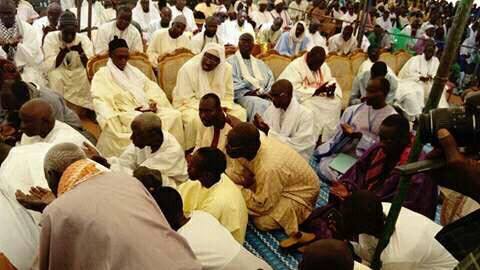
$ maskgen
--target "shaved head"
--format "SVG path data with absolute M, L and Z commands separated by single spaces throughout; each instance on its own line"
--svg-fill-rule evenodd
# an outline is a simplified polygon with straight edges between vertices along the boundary
M 41 99 L 32 99 L 24 104 L 20 109 L 19 114 L 21 121 L 21 125 L 20 129 L 28 136 L 39 136 L 45 138 L 54 127 L 55 123 L 55 119 L 54 115 L 53 110 L 50 104 L 45 101 Z
M 351 252 L 349 248 L 347 243 L 343 241 L 332 239 L 326 239 L 317 241 L 307 246 L 304 254 L 303 259 L 299 266 L 299 270 L 313 270 L 317 269 L 321 265 L 323 270 L 352 270 L 354 266 L 354 260 Z
M 162 128 L 162 123 L 160 117 L 158 116 L 154 113 L 150 112 L 146 112 L 141 114 L 134 118 L 132 122 L 132 130 L 134 127 L 137 128 L 144 130 L 142 131 L 153 130 L 161 130 Z
M 131 139 L 134 145 L 139 148 L 142 149 L 147 146 L 151 147 L 153 152 L 157 151 L 162 145 L 164 140 L 164 136 L 162 128 L 162 124 L 161 120 L 159 116 L 152 112 L 147 112 L 139 115 L 133 120 L 131 126 L 132 132 Z
M 20 113 L 23 114 L 35 117 L 42 118 L 47 118 L 54 119 L 53 116 L 53 110 L 50 104 L 45 101 L 41 99 L 36 98 L 29 101 L 24 104 L 20 109 Z
M 259 149 L 261 144 L 259 131 L 253 124 L 249 123 L 240 123 L 233 128 L 228 134 L 227 136 L 226 151 L 229 156 L 234 159 L 239 158 L 245 158 L 248 160 L 253 160 L 255 157 Z

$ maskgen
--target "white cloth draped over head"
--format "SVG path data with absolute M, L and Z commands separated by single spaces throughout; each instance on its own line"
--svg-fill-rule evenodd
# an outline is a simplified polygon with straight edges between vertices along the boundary
M 110 58 L 107 63 L 107 67 L 111 75 L 117 84 L 124 90 L 132 94 L 132 95 L 139 104 L 146 105 L 148 104 L 148 100 L 144 91 L 145 82 L 147 78 L 145 76 L 141 71 L 131 65 L 127 63 L 123 71 L 116 66 Z
M 255 57 L 251 56 L 250 57 L 251 65 L 252 67 L 253 77 L 250 73 L 243 59 L 239 50 L 234 54 L 237 59 L 239 64 L 242 77 L 255 87 L 256 89 L 260 89 L 263 90 L 262 87 L 262 83 L 264 80 L 263 74 L 260 69 L 258 65 L 258 61 Z
M 292 48 L 293 48 L 293 55 L 295 55 L 299 53 L 301 44 L 305 37 L 305 32 L 307 31 L 305 22 L 299 21 L 294 24 L 294 25 L 289 31 L 289 47 Z M 300 23 L 304 28 L 304 30 L 302 34 L 298 37 L 296 35 L 296 31 L 297 27 Z
M 149 12 L 145 13 L 141 5 L 140 1 L 138 1 L 136 5 L 132 10 L 132 17 L 135 21 L 139 23 L 143 30 L 145 31 L 149 28 L 150 23 L 156 20 L 160 20 L 160 16 L 157 8 L 156 8 L 154 3 L 150 0 L 149 3 Z
M 208 43 L 205 47 L 201 53 L 193 58 L 191 59 L 197 64 L 198 68 L 198 85 L 197 98 L 199 99 L 205 95 L 209 93 L 214 92 L 219 95 L 220 98 L 223 98 L 225 94 L 225 84 L 224 86 L 225 78 L 225 65 L 227 65 L 225 58 L 225 52 L 224 47 L 218 44 L 212 43 Z M 203 57 L 207 52 L 218 57 L 220 61 L 219 65 L 215 69 L 211 71 L 207 71 L 203 70 L 201 62 Z

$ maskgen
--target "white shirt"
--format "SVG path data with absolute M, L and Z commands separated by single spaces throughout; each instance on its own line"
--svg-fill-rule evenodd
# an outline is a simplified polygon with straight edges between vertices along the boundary
M 76 130 L 70 126 L 64 123 L 59 121 L 55 121 L 54 127 L 48 134 L 45 138 L 39 137 L 41 136 L 36 136 L 30 137 L 25 134 L 22 135 L 19 145 L 27 145 L 41 142 L 48 143 L 56 144 L 65 143 L 71 143 L 75 144 L 80 147 L 83 147 L 83 143 L 85 142 L 91 145 L 91 143 L 80 133 Z
M 186 240 L 193 251 L 197 259 L 201 263 L 203 270 L 212 270 L 216 269 L 229 270 L 238 270 L 261 269 L 268 270 L 272 268 L 262 260 L 256 257 L 249 252 L 235 240 L 228 230 L 224 227 L 210 214 L 202 211 L 193 211 L 188 222 L 177 231 Z
M 170 9 L 171 9 L 172 17 L 172 21 L 178 16 L 183 14 L 185 17 L 187 22 L 186 31 L 191 32 L 193 32 L 198 29 L 197 25 L 196 25 L 193 13 L 193 11 L 189 8 L 185 6 L 182 11 L 180 11 L 175 7 L 177 6 L 171 6 Z
M 148 146 L 143 149 L 139 149 L 132 144 L 129 145 L 119 158 L 114 157 L 107 159 L 111 164 L 111 171 L 121 171 L 130 174 L 132 174 L 134 170 L 141 166 L 160 171 L 162 176 L 163 186 L 168 186 L 176 188 L 177 184 L 181 183 L 188 180 L 187 165 L 184 155 L 184 151 L 174 136 L 167 131 L 163 131 L 164 137 L 164 141 L 160 148 L 154 153 L 152 153 L 152 149 Z
M 120 38 L 125 39 L 128 45 L 130 52 L 143 52 L 143 45 L 141 36 L 139 31 L 131 24 L 123 31 L 119 30 L 116 25 L 116 21 L 112 21 L 104 24 L 100 26 L 97 32 L 96 38 L 94 42 L 95 53 L 97 54 L 108 53 L 108 45 L 110 41 L 114 39 L 114 36 L 118 36 Z
M 382 29 L 389 32 L 391 31 L 393 27 L 390 18 L 389 18 L 385 21 L 383 17 L 380 17 L 376 19 L 376 24 L 377 24 L 382 27 Z
M 435 239 L 435 235 L 443 228 L 426 217 L 410 210 L 406 208 L 402 207 L 400 214 L 397 221 L 395 230 L 388 245 L 382 253 L 381 257 L 383 270 L 398 270 L 402 269 L 417 270 L 452 270 L 459 262 Z M 355 253 L 363 259 L 367 261 L 371 260 L 374 251 L 378 241 L 375 237 L 361 233 L 359 236 L 359 244 L 354 246 Z M 388 214 L 392 203 L 382 203 L 384 213 Z

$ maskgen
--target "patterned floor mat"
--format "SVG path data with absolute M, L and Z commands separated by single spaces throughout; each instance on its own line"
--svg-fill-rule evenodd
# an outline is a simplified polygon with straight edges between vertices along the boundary
M 279 241 L 285 239 L 286 235 L 281 231 L 263 232 L 256 229 L 253 225 L 249 223 L 247 228 L 246 239 L 244 246 L 255 255 L 262 258 L 276 270 L 296 270 L 299 262 L 301 259 L 301 254 L 294 252 L 286 252 L 279 247 Z M 317 202 L 317 207 L 327 204 L 329 187 L 323 184 Z
M 264 259 L 274 270 L 296 270 L 301 259 L 302 258 L 300 253 L 292 252 L 286 252 L 279 247 L 279 241 L 285 239 L 286 235 L 280 230 L 269 232 L 264 232 L 260 231 L 253 226 L 253 224 L 249 223 L 247 228 L 246 239 L 244 246 L 251 252 L 257 256 Z M 316 206 L 320 207 L 324 205 L 328 202 L 329 187 L 326 185 L 322 185 Z M 435 222 L 439 223 L 439 215 L 441 208 L 439 205 L 436 212 Z

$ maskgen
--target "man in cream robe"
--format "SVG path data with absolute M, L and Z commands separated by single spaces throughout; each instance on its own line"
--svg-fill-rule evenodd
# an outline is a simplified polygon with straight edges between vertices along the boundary
M 238 44 L 239 38 L 243 33 L 249 33 L 253 36 L 255 36 L 255 32 L 252 25 L 246 20 L 246 15 L 245 11 L 240 11 L 237 16 L 237 20 L 233 20 L 225 21 L 222 25 L 223 29 L 223 33 L 222 37 L 225 43 L 234 46 Z
M 335 90 L 329 94 L 323 91 L 329 85 L 336 83 L 335 79 L 331 74 L 329 67 L 324 63 L 325 57 L 325 52 L 323 48 L 315 46 L 312 50 L 303 56 L 296 59 L 290 63 L 280 75 L 278 79 L 288 79 L 292 84 L 294 89 L 294 93 L 299 103 L 303 105 L 312 111 L 314 116 L 315 132 L 316 137 L 322 135 L 322 141 L 324 141 L 332 136 L 340 118 L 341 107 L 342 91 L 337 83 Z
M 246 33 L 240 36 L 238 47 L 239 48 L 235 54 L 227 59 L 227 62 L 232 66 L 234 89 L 234 100 L 247 110 L 247 120 L 251 121 L 256 114 L 263 114 L 263 113 L 271 103 L 267 97 L 274 80 L 274 77 L 272 72 L 264 62 L 256 58 L 251 54 L 254 46 L 254 38 L 250 34 Z
M 218 32 L 218 17 L 207 17 L 205 21 L 205 26 L 203 30 L 199 33 L 193 36 L 189 44 L 190 50 L 195 54 L 199 54 L 204 48 L 207 44 L 211 43 L 215 43 L 220 45 L 224 45 L 224 42 L 220 36 Z
M 110 21 L 108 17 L 106 15 L 106 11 L 104 7 L 100 1 L 96 1 L 94 0 L 92 4 L 92 19 L 91 24 L 92 28 L 94 27 L 98 28 L 99 27 L 105 23 Z M 81 9 L 80 25 L 80 29 L 83 30 L 88 28 L 88 16 L 89 10 L 88 12 L 89 7 L 88 2 L 87 0 L 82 0 Z M 69 9 L 72 13 L 76 15 L 77 13 L 77 7 Z
M 314 130 L 313 115 L 311 111 L 299 104 L 293 94 L 293 86 L 288 80 L 279 80 L 273 84 L 270 95 L 272 98 L 272 103 L 264 113 L 263 118 L 258 115 L 255 119 L 254 124 L 269 137 L 275 138 L 288 145 L 300 154 L 304 158 L 309 161 L 312 154 L 318 138 L 315 135 Z
M 155 68 L 158 64 L 159 57 L 172 52 L 179 48 L 185 48 L 189 46 L 189 39 L 184 31 L 186 26 L 186 21 L 184 16 L 180 15 L 173 20 L 172 25 L 169 29 L 164 29 L 156 31 L 153 35 L 150 43 L 147 50 L 147 54 L 151 63 Z
M 84 108 L 93 109 L 90 91 L 90 85 L 86 73 L 86 64 L 89 58 L 93 57 L 93 46 L 88 37 L 80 33 L 76 33 L 77 25 L 74 14 L 67 11 L 60 17 L 60 31 L 51 32 L 46 36 L 43 48 L 45 55 L 45 60 L 44 64 L 48 72 L 48 76 L 50 88 L 58 92 L 69 102 L 77 106 Z M 55 61 L 63 55 L 63 59 L 60 64 Z
M 119 156 L 126 148 L 130 143 L 131 130 L 130 125 L 134 118 L 143 111 L 153 111 L 161 118 L 165 129 L 174 135 L 181 144 L 184 141 L 183 130 L 180 113 L 173 109 L 161 88 L 154 82 L 150 80 L 138 69 L 125 62 L 128 57 L 128 47 L 123 39 L 115 39 L 109 44 L 110 58 L 106 66 L 101 68 L 95 75 L 92 81 L 92 91 L 93 103 L 97 116 L 97 120 L 102 130 L 97 145 L 99 149 L 106 157 Z
M 255 27 L 257 30 L 262 29 L 264 25 L 268 25 L 272 24 L 274 19 L 273 18 L 271 14 L 267 9 L 268 4 L 268 0 L 261 0 L 257 2 L 259 9 L 252 12 L 251 17 L 252 20 L 256 23 L 256 27 Z
M 423 54 L 415 56 L 409 59 L 402 68 L 399 73 L 399 81 L 397 93 L 397 104 L 408 116 L 409 120 L 413 120 L 415 116 L 421 113 L 429 96 L 433 81 L 433 77 L 435 76 L 440 63 L 437 57 L 434 56 L 435 46 L 433 42 L 429 41 L 426 46 Z M 445 93 L 442 93 L 440 100 L 439 107 L 444 108 L 448 108 L 448 104 L 445 97 Z
M 17 11 L 13 1 L 7 0 L 2 0 L 0 3 L 0 9 L 6 18 L 0 17 L 0 44 L 4 44 L 0 48 L 0 57 L 1 55 L 14 62 L 17 67 L 21 72 L 22 78 L 27 81 L 36 83 L 43 86 L 46 86 L 46 81 L 41 70 L 40 65 L 43 60 L 43 54 L 41 50 L 41 41 L 33 26 L 22 20 L 17 16 L 15 17 Z
M 132 16 L 132 12 L 128 7 L 122 6 L 117 11 L 117 16 L 116 21 L 106 23 L 99 27 L 94 43 L 95 53 L 98 54 L 104 54 L 108 53 L 108 48 L 109 42 L 113 40 L 115 36 L 122 39 L 126 40 L 129 48 L 131 52 L 143 52 L 143 47 L 142 38 L 140 32 L 131 24 Z
M 170 6 L 172 17 L 174 20 L 177 16 L 181 15 L 185 16 L 187 24 L 186 27 L 186 31 L 189 32 L 195 32 L 198 28 L 195 22 L 195 18 L 194 17 L 193 12 L 187 5 L 186 7 L 187 1 L 185 0 L 176 0 L 174 5 Z
M 339 55 L 347 55 L 351 53 L 356 49 L 357 49 L 357 40 L 353 34 L 353 27 L 349 25 L 345 27 L 341 33 L 336 34 L 329 38 L 328 42 L 328 46 L 329 52 L 338 54 Z
M 185 137 L 184 146 L 186 150 L 194 147 L 199 123 L 198 108 L 200 98 L 209 93 L 214 93 L 219 96 L 227 113 L 237 117 L 241 120 L 246 120 L 246 112 L 242 107 L 233 102 L 234 96 L 233 89 L 232 68 L 225 60 L 224 47 L 217 44 L 211 43 L 206 45 L 203 52 L 186 62 L 180 69 L 177 76 L 177 84 L 173 91 L 173 104 L 182 114 L 183 125 L 185 132 Z
M 138 23 L 142 29 L 143 32 L 147 32 L 151 23 L 157 20 L 160 20 L 160 17 L 159 12 L 155 6 L 154 2 L 151 0 L 140 0 L 133 9 L 132 12 L 132 19 Z
M 152 170 L 156 170 L 160 172 L 162 177 L 162 185 L 175 188 L 180 184 L 188 180 L 187 165 L 184 151 L 174 136 L 167 131 L 162 130 L 162 123 L 160 118 L 155 114 L 151 112 L 147 112 L 139 115 L 134 119 L 131 125 L 132 133 L 131 139 L 132 143 L 130 143 L 120 157 L 109 157 L 108 162 L 112 171 L 117 171 L 124 172 L 131 175 L 135 175 L 135 171 L 140 167 L 145 167 Z M 100 155 L 93 148 L 89 148 L 86 155 L 95 160 L 95 156 Z

